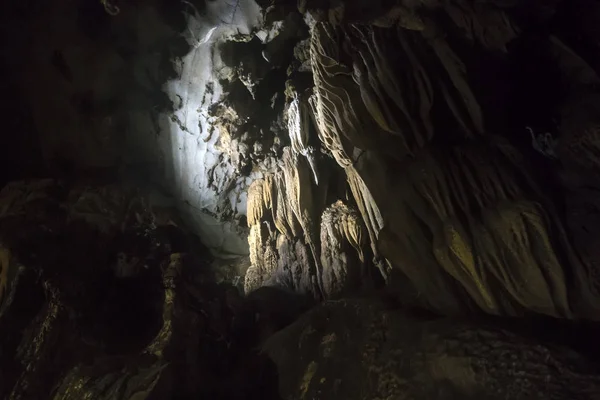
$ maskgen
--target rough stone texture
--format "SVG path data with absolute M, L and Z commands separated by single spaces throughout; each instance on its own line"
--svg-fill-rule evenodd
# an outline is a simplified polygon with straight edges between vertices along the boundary
M 363 5 L 351 3 L 305 2 L 299 8 L 310 15 L 310 62 L 314 85 L 300 89 L 292 83 L 288 86 L 286 114 L 291 145 L 284 151 L 280 168 L 283 181 L 273 177 L 278 192 L 287 194 L 285 201 L 249 200 L 249 210 L 262 201 L 262 210 L 251 223 L 280 226 L 291 217 L 295 222 L 274 234 L 301 239 L 310 254 L 301 261 L 306 289 L 327 298 L 344 286 L 331 277 L 370 276 L 375 268 L 404 301 L 447 315 L 464 315 L 480 310 L 490 314 L 520 316 L 531 312 L 564 318 L 597 318 L 599 299 L 594 234 L 582 243 L 576 243 L 580 223 L 571 219 L 584 212 L 580 195 L 584 185 L 597 185 L 597 85 L 600 81 L 586 50 L 578 55 L 559 26 L 567 20 L 557 2 L 543 6 L 455 0 L 447 2 L 404 2 L 400 5 L 377 3 L 366 13 Z M 358 249 L 368 266 L 346 258 L 345 251 L 334 257 L 329 235 L 316 235 L 316 230 L 329 231 L 335 225 L 324 207 L 341 199 L 359 211 L 366 230 Z M 263 272 L 246 277 L 253 282 L 248 291 L 261 282 L 298 287 L 279 277 L 273 261 L 265 268 L 258 260 L 251 266 Z M 269 249 L 269 259 L 291 261 L 285 249 L 272 246 L 285 240 L 254 233 L 250 245 Z M 348 184 L 331 192 L 328 179 L 321 180 L 320 151 L 335 159 L 339 169 L 328 174 L 334 183 L 341 172 Z M 290 75 L 307 61 L 305 52 L 298 50 Z M 553 91 L 551 96 L 540 95 L 544 86 Z M 581 35 L 595 35 L 584 24 Z M 534 77 L 533 66 L 546 68 Z M 314 174 L 310 179 L 303 155 Z M 567 198 L 568 214 L 561 212 Z M 535 13 L 537 20 L 524 18 Z
M 259 19 L 259 10 L 253 2 L 172 2 L 159 0 L 148 2 L 123 2 L 115 15 L 109 15 L 100 1 L 79 0 L 74 2 L 30 2 L 29 6 L 7 3 L 2 19 L 4 54 L 2 67 L 14 87 L 7 88 L 17 95 L 15 106 L 24 98 L 16 112 L 5 111 L 11 122 L 8 126 L 20 139 L 2 139 L 16 152 L 10 165 L 21 165 L 12 177 L 38 174 L 47 174 L 58 167 L 78 170 L 90 166 L 114 167 L 148 185 L 160 186 L 174 198 L 187 223 L 193 227 L 211 249 L 225 257 L 247 255 L 246 230 L 238 221 L 246 213 L 245 190 L 255 175 L 240 170 L 235 158 L 246 157 L 252 149 L 240 151 L 226 143 L 209 119 L 209 109 L 223 95 L 217 72 L 226 67 L 221 64 L 218 48 L 224 37 L 237 33 L 248 33 Z
M 368 275 L 365 270 L 365 259 L 363 251 L 367 236 L 360 214 L 343 203 L 338 201 L 326 209 L 322 215 L 320 239 L 321 243 L 321 263 L 323 270 L 322 282 L 324 291 L 330 296 L 348 295 L 354 293 L 367 283 Z
M 374 301 L 343 301 L 325 304 L 267 342 L 266 350 L 279 367 L 281 393 L 287 398 L 546 398 L 569 399 L 598 398 L 598 369 L 567 346 L 600 360 L 589 339 L 598 330 L 594 325 L 554 346 L 563 326 L 576 327 L 574 320 L 597 320 L 600 301 L 598 237 L 598 71 L 598 5 L 595 0 L 515 1 L 426 0 L 410 1 L 263 1 L 209 2 L 79 0 L 11 3 L 0 18 L 7 55 L 0 66 L 13 104 L 1 111 L 12 136 L 0 140 L 7 152 L 1 159 L 0 183 L 29 176 L 61 176 L 64 184 L 51 180 L 8 183 L 0 200 L 0 395 L 9 398 L 194 398 L 278 398 L 267 360 L 250 351 L 311 306 L 312 301 L 385 291 L 404 311 L 390 311 Z M 219 259 L 209 261 L 205 250 L 183 233 L 189 225 Z M 115 178 L 147 188 L 146 198 L 113 183 Z M 245 289 L 245 299 L 231 286 L 214 284 L 225 279 Z M 530 323 L 542 328 L 531 334 L 516 329 Z M 486 326 L 484 314 L 506 318 Z M 559 333 L 549 340 L 545 331 Z
M 138 191 L 117 185 L 69 184 L 52 180 L 11 183 L 0 192 L 0 397 L 8 399 L 83 399 L 210 398 L 278 398 L 267 360 L 251 350 L 262 338 L 291 321 L 305 306 L 290 294 L 268 294 L 277 299 L 278 308 L 269 308 L 270 301 L 260 301 L 261 291 L 248 300 L 242 299 L 235 288 L 215 284 L 209 265 L 209 252 L 166 216 L 167 210 L 151 207 Z
M 331 297 L 343 286 L 338 277 L 359 277 L 409 288 L 423 306 L 447 314 L 465 314 L 476 308 L 492 314 L 521 315 L 530 311 L 554 316 L 594 318 L 599 306 L 593 236 L 578 244 L 573 238 L 583 229 L 568 218 L 582 213 L 581 185 L 597 185 L 597 112 L 598 59 L 594 54 L 598 32 L 592 23 L 598 5 L 588 0 L 540 3 L 485 1 L 325 2 L 273 2 L 259 7 L 251 2 L 131 2 L 113 5 L 83 0 L 74 5 L 33 2 L 30 8 L 11 4 L 4 22 L 6 51 L 14 55 L 1 64 L 15 83 L 6 89 L 22 102 L 9 125 L 26 132 L 21 142 L 9 140 L 16 153 L 9 156 L 25 176 L 35 170 L 69 175 L 86 167 L 103 167 L 130 180 L 165 189 L 161 201 L 175 203 L 183 218 L 216 254 L 228 259 L 251 253 L 247 292 L 268 283 L 321 297 Z M 340 200 L 360 213 L 366 236 L 356 250 L 359 258 L 330 255 L 326 208 Z M 247 201 L 247 189 L 257 178 L 270 183 L 271 198 L 259 207 L 266 209 L 250 221 L 245 214 L 256 206 Z M 25 162 L 25 154 L 42 154 Z
M 329 302 L 297 318 L 314 304 L 313 298 L 269 287 L 257 288 L 244 300 L 233 286 L 214 285 L 204 250 L 170 218 L 166 208 L 153 206 L 138 190 L 113 184 L 42 180 L 10 183 L 0 193 L 0 397 L 10 399 L 112 399 L 199 398 L 238 399 L 354 398 L 367 399 L 388 398 L 593 399 L 600 395 L 599 369 L 577 353 L 544 341 L 561 330 L 554 321 L 541 321 L 535 334 L 513 333 L 506 329 L 487 327 L 389 308 L 376 300 L 344 300 Z M 339 203 L 325 213 L 339 215 L 334 221 L 356 221 L 351 210 Z M 598 337 L 592 329 L 587 335 L 571 334 L 583 350 Z M 252 350 L 263 343 L 263 356 Z
M 538 343 L 540 339 L 518 334 L 497 326 L 481 327 L 444 319 L 430 319 L 408 315 L 376 301 L 362 300 L 340 300 L 325 303 L 302 317 L 292 325 L 273 336 L 264 346 L 264 350 L 276 363 L 280 372 L 280 391 L 284 399 L 436 399 L 548 399 L 594 399 L 600 397 L 600 379 L 597 374 L 598 367 L 576 352 L 551 344 Z

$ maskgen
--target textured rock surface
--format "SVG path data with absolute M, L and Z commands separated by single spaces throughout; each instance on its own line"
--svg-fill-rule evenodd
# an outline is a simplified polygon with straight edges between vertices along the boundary
M 2 17 L 4 54 L 2 66 L 13 84 L 9 89 L 25 99 L 15 113 L 7 110 L 15 132 L 23 131 L 23 138 L 5 141 L 22 156 L 11 161 L 26 171 L 43 165 L 55 167 L 60 163 L 76 170 L 90 166 L 114 167 L 148 185 L 160 186 L 173 197 L 186 220 L 215 252 L 227 257 L 247 254 L 246 231 L 238 221 L 246 212 L 245 191 L 251 181 L 249 172 L 242 172 L 236 159 L 248 156 L 249 150 L 241 151 L 219 134 L 218 127 L 209 122 L 209 108 L 221 98 L 222 92 L 217 71 L 223 69 L 218 50 L 223 38 L 234 33 L 246 33 L 259 19 L 259 10 L 253 2 L 172 2 L 159 0 L 148 2 L 124 2 L 116 15 L 108 15 L 100 1 L 81 0 L 74 2 L 33 2 L 29 8 L 21 4 L 8 4 Z M 25 153 L 38 162 L 24 161 Z
M 571 218 L 583 211 L 581 200 L 575 200 L 584 185 L 596 185 L 596 118 L 598 73 L 586 59 L 589 52 L 575 53 L 558 25 L 564 17 L 553 13 L 557 4 L 542 9 L 516 4 L 477 3 L 458 0 L 446 2 L 419 2 L 373 6 L 371 14 L 354 4 L 303 3 L 300 8 L 312 15 L 309 52 L 313 85 L 298 87 L 293 76 L 306 61 L 302 51 L 295 52 L 298 61 L 291 66 L 285 111 L 291 144 L 284 152 L 279 172 L 270 180 L 285 197 L 284 201 L 264 195 L 249 194 L 249 211 L 260 208 L 251 222 L 251 246 L 267 255 L 265 260 L 256 257 L 247 277 L 247 292 L 262 282 L 307 290 L 324 297 L 334 296 L 345 284 L 338 280 L 368 281 L 374 273 L 396 291 L 403 301 L 447 315 L 464 315 L 480 310 L 490 314 L 517 316 L 531 312 L 565 318 L 583 317 L 596 319 L 600 302 L 592 235 L 581 245 L 572 236 L 578 229 Z M 328 207 L 340 200 L 360 212 L 361 242 L 349 243 L 358 251 L 357 258 L 340 249 L 337 256 L 331 234 L 337 227 Z M 289 264 L 304 264 L 291 280 L 278 279 L 277 258 Z M 291 263 L 286 250 L 291 237 L 309 254 Z M 534 78 L 529 67 L 546 63 L 544 72 Z M 566 216 L 561 210 L 566 196 L 572 208 Z M 323 152 L 336 161 L 337 169 L 324 161 Z M 528 111 L 514 107 L 527 99 Z M 545 84 L 553 96 L 539 94 Z M 536 22 L 522 18 L 537 12 Z M 570 185 L 571 194 L 565 194 L 564 184 Z M 283 228 L 264 230 L 263 225 Z
M 597 374 L 597 365 L 588 362 L 584 356 L 556 345 L 539 343 L 539 337 L 535 339 L 494 326 L 480 327 L 449 320 L 429 320 L 405 314 L 376 302 L 361 300 L 341 300 L 326 303 L 305 315 L 292 325 L 272 337 L 265 345 L 265 350 L 276 363 L 280 372 L 280 391 L 284 399 L 326 399 L 335 398 L 358 399 L 509 399 L 594 399 L 600 397 L 600 379 Z
M 262 342 L 279 371 L 279 393 L 286 398 L 435 398 L 598 399 L 597 326 L 600 308 L 598 194 L 599 10 L 596 0 L 512 1 L 439 0 L 362 2 L 324 1 L 148 1 L 76 0 L 8 4 L 0 19 L 6 54 L 0 65 L 9 105 L 0 110 L 10 135 L 1 138 L 0 195 L 0 396 L 8 398 L 279 398 L 272 362 L 253 351 Z M 375 297 L 383 293 L 396 305 L 393 310 L 375 300 L 343 300 L 326 303 L 272 337 L 315 302 L 356 296 Z M 184 227 L 190 227 L 217 258 L 213 260 Z M 5 182 L 31 176 L 57 179 Z
M 1 64 L 14 83 L 6 89 L 24 106 L 8 112 L 12 126 L 26 134 L 6 142 L 17 151 L 6 158 L 20 170 L 11 176 L 30 175 L 35 169 L 69 174 L 87 167 L 105 167 L 137 183 L 162 187 L 184 218 L 213 252 L 227 259 L 250 254 L 252 266 L 246 279 L 248 291 L 267 283 L 323 297 L 336 296 L 345 277 L 364 276 L 366 281 L 384 281 L 418 297 L 423 306 L 448 314 L 463 314 L 475 308 L 494 314 L 521 315 L 528 311 L 562 317 L 594 316 L 599 306 L 593 236 L 578 244 L 574 238 L 582 228 L 569 218 L 582 214 L 582 186 L 597 185 L 596 126 L 598 59 L 594 55 L 597 33 L 591 24 L 597 5 L 587 0 L 539 5 L 520 2 L 470 2 L 465 0 L 386 3 L 276 2 L 259 7 L 251 2 L 126 3 L 108 13 L 101 2 L 83 1 L 77 4 L 37 4 L 28 9 L 11 4 L 4 24 L 6 51 L 14 55 Z M 363 227 L 359 249 L 336 259 L 327 245 L 333 231 L 325 210 L 340 201 L 360 213 Z M 268 182 L 265 198 L 247 201 L 247 188 L 256 180 Z M 232 279 L 240 279 L 245 269 L 231 266 Z M 251 218 L 244 215 L 255 207 L 265 210 Z
M 306 306 L 286 294 L 269 294 L 266 298 L 277 298 L 278 310 L 269 309 L 269 301 L 260 301 L 262 290 L 247 300 L 242 299 L 235 288 L 216 284 L 209 268 L 209 252 L 167 217 L 167 211 L 150 207 L 143 196 L 134 190 L 115 185 L 67 184 L 51 180 L 11 183 L 0 192 L 0 397 L 8 399 L 73 399 L 220 398 L 276 398 L 276 389 L 267 360 L 251 351 L 260 341 L 260 332 L 271 332 L 290 322 Z

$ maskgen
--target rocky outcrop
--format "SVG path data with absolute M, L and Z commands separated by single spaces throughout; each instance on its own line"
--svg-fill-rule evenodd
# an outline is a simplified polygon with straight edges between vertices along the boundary
M 279 183 L 278 193 L 290 193 L 284 202 L 264 202 L 252 223 L 251 247 L 268 249 L 269 267 L 254 262 L 247 277 L 247 292 L 259 285 L 277 282 L 276 260 L 294 264 L 273 236 L 286 235 L 285 230 L 259 234 L 259 224 L 272 225 L 270 210 L 295 217 L 294 226 L 286 236 L 300 237 L 308 257 L 301 260 L 305 289 L 331 298 L 347 286 L 358 289 L 352 282 L 369 280 L 372 271 L 406 302 L 447 315 L 463 315 L 481 311 L 489 314 L 519 316 L 530 312 L 564 318 L 596 318 L 599 303 L 593 250 L 575 243 L 573 221 L 559 211 L 565 194 L 564 176 L 578 174 L 588 183 L 595 181 L 594 119 L 596 71 L 560 37 L 560 30 L 541 39 L 521 17 L 534 11 L 520 4 L 474 4 L 459 0 L 450 2 L 417 2 L 396 6 L 380 4 L 365 14 L 357 4 L 302 3 L 302 11 L 310 14 L 310 63 L 314 86 L 288 91 L 287 119 L 291 145 L 284 152 Z M 357 252 L 350 257 L 332 238 L 336 225 L 327 206 L 340 201 L 360 213 L 361 242 L 349 243 Z M 546 115 L 535 110 L 529 118 L 512 106 L 526 87 L 533 87 L 545 79 L 557 88 L 552 100 L 529 94 L 529 102 L 540 101 Z M 520 80 L 528 76 L 519 63 L 529 62 L 522 50 L 537 45 L 536 62 L 550 62 L 549 73 L 528 84 Z M 332 182 L 345 177 L 340 189 L 330 193 L 329 181 L 319 176 L 326 168 L 321 152 L 336 160 L 337 170 L 328 174 Z M 548 25 L 553 17 L 550 5 L 535 23 Z M 553 133 L 541 133 L 536 126 L 549 126 L 550 115 L 557 119 Z M 499 79 L 511 80 L 512 87 L 495 83 Z M 290 283 L 277 283 L 298 289 L 299 282 Z M 297 66 L 306 64 L 300 51 Z M 250 193 L 249 213 L 255 197 Z M 287 213 L 277 210 L 277 206 L 287 207 Z
M 214 284 L 205 249 L 180 227 L 167 209 L 152 204 L 140 191 L 120 185 L 43 180 L 11 183 L 0 192 L 0 396 L 10 399 L 48 398 L 61 399 L 144 399 L 177 397 L 294 399 L 299 398 L 451 398 L 580 399 L 597 398 L 600 389 L 597 366 L 575 351 L 553 342 L 557 337 L 574 346 L 559 333 L 563 330 L 555 321 L 544 321 L 531 332 L 510 321 L 493 320 L 477 324 L 441 318 L 374 300 L 340 300 L 328 302 L 298 318 L 314 305 L 314 298 L 271 287 L 260 287 L 243 298 L 234 287 Z M 322 283 L 329 293 L 341 295 L 357 290 L 360 275 L 343 275 L 358 270 L 365 258 L 361 250 L 367 234 L 357 211 L 340 201 L 324 209 L 320 240 L 327 244 L 321 249 Z M 576 348 L 585 349 L 597 336 L 593 329 L 586 336 L 573 331 Z M 265 210 L 257 209 L 250 219 L 251 223 L 266 217 Z M 254 184 L 252 192 L 272 186 Z M 334 257 L 330 249 L 337 249 L 341 257 Z M 261 344 L 262 355 L 254 351 Z
M 367 239 L 366 230 L 359 213 L 342 202 L 338 201 L 326 209 L 322 214 L 320 239 L 321 245 L 320 253 L 321 257 L 323 290 L 330 295 L 348 295 L 356 292 L 369 284 L 365 280 L 370 276 L 365 269 L 365 257 L 363 249 Z
M 269 362 L 251 350 L 264 336 L 254 332 L 272 332 L 293 320 L 306 306 L 286 294 L 270 293 L 267 298 L 276 297 L 280 310 L 274 312 L 267 301 L 259 301 L 262 291 L 245 301 L 233 287 L 215 284 L 209 265 L 209 252 L 168 216 L 171 211 L 153 205 L 137 190 L 113 184 L 72 183 L 44 180 L 10 183 L 0 193 L 0 397 L 8 399 L 82 399 L 137 399 L 183 397 L 237 398 L 244 396 L 271 398 L 276 388 L 270 383 Z
M 23 104 L 12 119 L 33 122 L 22 126 L 24 142 L 9 141 L 21 174 L 56 175 L 99 166 L 167 190 L 183 218 L 217 255 L 232 259 L 249 254 L 252 264 L 245 278 L 247 292 L 264 285 L 279 286 L 325 299 L 384 283 L 406 301 L 446 314 L 486 313 L 516 316 L 531 312 L 566 318 L 594 318 L 598 308 L 597 258 L 587 212 L 594 196 L 585 186 L 597 186 L 596 121 L 598 72 L 597 31 L 592 22 L 598 6 L 587 0 L 540 3 L 489 1 L 340 2 L 304 1 L 297 4 L 281 1 L 258 5 L 252 2 L 182 2 L 172 6 L 157 0 L 146 4 L 94 2 L 79 5 L 9 6 L 2 27 L 14 33 L 3 39 L 12 56 L 2 64 Z M 348 235 L 343 240 L 329 210 L 340 201 L 359 216 L 360 244 Z M 266 189 L 247 193 L 252 181 L 264 182 Z M 246 214 L 256 208 L 264 210 L 250 219 Z M 24 153 L 42 153 L 26 162 Z
M 284 399 L 338 398 L 355 399 L 488 399 L 592 399 L 600 396 L 600 383 L 596 366 L 574 351 L 548 343 L 539 343 L 540 337 L 532 338 L 499 326 L 481 327 L 444 319 L 429 319 L 406 314 L 378 302 L 359 300 L 341 300 L 323 304 L 271 338 L 265 345 L 265 350 L 276 363 L 280 372 L 280 391 Z

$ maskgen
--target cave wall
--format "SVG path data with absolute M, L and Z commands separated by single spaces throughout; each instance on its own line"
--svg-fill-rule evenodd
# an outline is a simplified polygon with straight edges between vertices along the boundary
M 0 395 L 12 398 L 251 398 L 452 398 L 586 399 L 599 397 L 597 327 L 598 311 L 598 114 L 597 1 L 531 2 L 430 0 L 398 3 L 286 2 L 263 3 L 260 23 L 255 3 L 225 4 L 119 3 L 119 14 L 110 16 L 99 2 L 23 3 L 10 11 L 17 18 L 2 25 L 3 32 L 24 32 L 3 39 L 12 57 L 2 62 L 6 91 L 16 100 L 5 110 L 7 125 L 24 134 L 1 139 L 12 149 L 2 180 L 49 174 L 73 179 L 96 172 L 151 191 L 146 197 L 130 187 L 74 179 L 21 181 L 4 185 L 0 199 Z M 245 276 L 245 300 L 233 286 L 215 284 L 208 253 L 183 227 L 187 223 L 221 257 L 247 254 L 251 265 Z M 384 298 L 346 299 L 375 292 Z M 166 205 L 178 207 L 180 217 L 165 212 Z M 298 318 L 317 300 L 329 300 Z
M 296 61 L 289 67 L 284 114 L 288 122 L 289 146 L 284 149 L 279 171 L 254 184 L 249 193 L 248 216 L 252 265 L 245 279 L 248 293 L 261 285 L 277 285 L 329 298 L 375 287 L 382 281 L 406 303 L 448 315 L 479 313 L 520 316 L 531 312 L 565 318 L 596 318 L 599 300 L 596 257 L 590 246 L 573 237 L 583 229 L 572 219 L 587 203 L 589 219 L 598 213 L 586 186 L 598 183 L 596 96 L 599 81 L 593 52 L 576 52 L 562 28 L 568 17 L 557 12 L 565 3 L 545 6 L 450 1 L 381 6 L 368 20 L 354 4 L 309 4 L 303 9 L 311 38 L 297 46 Z M 591 44 L 594 33 L 582 27 L 582 36 Z M 313 85 L 299 78 L 310 67 Z M 597 237 L 597 230 L 586 224 L 589 237 Z M 344 211 L 331 213 L 333 207 Z
M 420 399 L 548 399 L 594 399 L 600 390 L 593 363 L 588 363 L 585 357 L 569 349 L 542 341 L 543 334 L 531 332 L 527 334 L 512 332 L 501 325 L 474 325 L 450 319 L 431 319 L 398 313 L 384 303 L 362 299 L 345 299 L 326 303 L 304 315 L 286 329 L 274 335 L 265 346 L 265 351 L 274 360 L 280 372 L 279 390 L 284 399 L 327 398 L 364 399 L 369 398 L 382 399 L 397 398 Z
M 0 397 L 9 399 L 72 399 L 235 398 L 239 396 L 270 399 L 277 392 L 276 381 L 266 372 L 269 360 L 253 351 L 266 324 L 254 316 L 260 314 L 277 328 L 307 307 L 296 300 L 259 291 L 247 299 L 242 298 L 235 287 L 216 283 L 210 264 L 211 254 L 188 230 L 173 223 L 174 214 L 149 204 L 149 199 L 134 187 L 115 184 L 68 183 L 60 180 L 44 179 L 8 183 L 0 192 Z M 274 303 L 281 305 L 277 318 L 265 318 L 265 306 Z
M 217 49 L 222 38 L 234 34 L 247 34 L 260 18 L 258 6 L 252 2 L 125 2 L 119 5 L 115 15 L 110 15 L 100 1 L 79 0 L 68 2 L 32 2 L 8 5 L 3 17 L 4 75 L 15 98 L 10 105 L 18 111 L 4 110 L 9 121 L 19 117 L 30 122 L 25 126 L 7 125 L 6 148 L 13 151 L 3 161 L 15 171 L 6 180 L 30 176 L 61 176 L 95 170 L 144 187 L 157 193 L 155 197 L 178 207 L 186 221 L 216 254 L 227 258 L 248 254 L 245 225 L 238 222 L 246 213 L 245 190 L 253 178 L 252 171 L 242 173 L 236 142 L 222 140 L 217 128 L 207 122 L 209 108 L 220 98 L 222 90 L 218 80 L 225 74 Z
M 89 166 L 117 172 L 122 178 L 153 188 L 155 201 L 175 204 L 184 219 L 216 254 L 225 257 L 248 255 L 252 266 L 244 279 L 247 292 L 269 284 L 326 298 L 385 285 L 408 302 L 448 315 L 476 311 L 508 316 L 532 312 L 567 318 L 595 315 L 598 299 L 593 211 L 585 214 L 595 196 L 584 187 L 597 184 L 596 121 L 598 75 L 594 47 L 596 33 L 589 23 L 580 24 L 577 39 L 568 32 L 587 4 L 593 14 L 598 6 L 584 1 L 544 5 L 455 0 L 373 5 L 277 2 L 272 4 L 210 2 L 169 5 L 165 2 L 121 4 L 117 15 L 109 15 L 100 3 L 86 1 L 57 5 L 34 3 L 27 9 L 14 6 L 17 17 L 5 30 L 27 32 L 6 43 L 13 58 L 4 64 L 15 81 L 15 90 L 24 93 L 33 124 L 30 128 L 46 168 L 73 172 Z

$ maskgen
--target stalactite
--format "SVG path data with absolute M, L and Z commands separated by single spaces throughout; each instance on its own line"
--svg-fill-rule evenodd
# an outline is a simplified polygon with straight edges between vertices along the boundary
M 268 205 L 264 196 L 266 183 L 263 179 L 253 181 L 248 190 L 247 214 L 248 225 L 251 227 L 259 224 L 264 214 L 265 209 L 269 209 Z
M 355 201 L 364 220 L 375 258 L 381 252 L 395 268 L 400 269 L 420 294 L 423 306 L 451 314 L 468 310 L 473 300 L 480 309 L 493 314 L 518 315 L 525 309 L 544 314 L 569 318 L 575 315 L 566 283 L 566 268 L 572 268 L 583 293 L 594 293 L 584 282 L 589 273 L 573 253 L 556 215 L 547 207 L 551 204 L 535 186 L 510 145 L 486 133 L 483 112 L 467 78 L 465 63 L 448 40 L 436 33 L 436 20 L 425 19 L 430 29 L 416 32 L 398 28 L 384 29 L 363 25 L 316 23 L 311 36 L 311 58 L 315 87 L 311 103 L 322 143 L 344 169 Z M 470 37 L 490 49 L 501 50 L 516 31 L 503 23 L 504 13 L 486 14 L 494 27 L 469 26 Z M 468 26 L 476 11 L 469 8 L 459 11 L 452 9 L 451 20 L 459 26 Z M 446 125 L 438 124 L 434 115 L 443 105 L 433 106 L 434 97 L 444 102 Z M 489 145 L 481 146 L 482 135 L 486 135 Z M 445 146 L 443 151 L 437 151 L 440 141 Z M 381 268 L 384 278 L 387 272 L 384 264 Z M 466 14 L 463 20 L 456 12 Z M 591 294 L 586 300 L 594 302 Z
M 359 175 L 353 167 L 349 167 L 345 170 L 347 175 L 348 183 L 361 215 L 366 227 L 368 233 L 371 249 L 375 258 L 375 262 L 383 278 L 386 279 L 388 275 L 389 261 L 380 259 L 380 253 L 377 245 L 379 233 L 384 226 L 384 222 L 378 207 L 368 189 Z
M 289 191 L 291 189 L 286 186 L 286 182 L 284 172 L 280 171 L 274 175 L 274 184 L 276 188 L 277 197 L 276 195 L 277 205 L 275 211 L 276 216 L 275 221 L 275 225 L 279 232 L 285 235 L 290 240 L 301 236 L 301 228 L 298 220 L 289 203 L 291 195 Z
M 308 162 L 313 173 L 315 184 L 319 183 L 315 154 L 315 148 L 309 144 L 309 137 L 310 127 L 309 125 L 311 121 L 308 107 L 306 103 L 308 101 L 301 100 L 298 94 L 294 92 L 294 97 L 289 105 L 287 110 L 288 130 L 291 142 L 292 151 L 299 155 L 304 156 Z
M 283 171 L 285 178 L 286 188 L 289 194 L 288 204 L 302 227 L 303 235 L 305 242 L 311 250 L 317 272 L 317 280 L 320 280 L 321 271 L 319 255 L 317 227 L 318 217 L 315 212 L 314 205 L 313 190 L 308 171 L 309 167 L 305 161 L 297 157 L 290 148 L 285 148 L 283 158 Z M 319 287 L 323 287 L 319 281 Z

